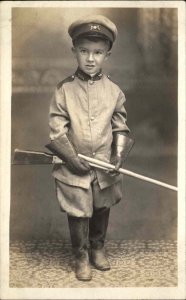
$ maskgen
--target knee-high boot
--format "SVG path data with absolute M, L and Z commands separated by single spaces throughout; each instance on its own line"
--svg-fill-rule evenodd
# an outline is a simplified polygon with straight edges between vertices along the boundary
M 68 215 L 68 220 L 71 239 L 72 247 L 76 258 L 76 262 L 75 273 L 78 280 L 86 281 L 91 280 L 92 276 L 91 268 L 89 263 L 88 246 L 89 221 L 89 219 L 87 218 L 79 218 L 71 216 Z
M 100 210 L 95 210 L 91 219 L 90 218 L 89 227 L 89 237 L 91 249 L 91 261 L 94 266 L 98 269 L 102 271 L 105 271 L 110 269 L 110 265 L 106 257 L 104 248 L 104 244 L 107 230 L 109 217 L 110 209 L 98 209 Z

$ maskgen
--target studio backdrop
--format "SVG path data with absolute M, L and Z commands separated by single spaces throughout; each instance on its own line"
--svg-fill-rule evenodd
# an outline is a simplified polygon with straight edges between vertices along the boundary
M 45 146 L 49 141 L 48 111 L 51 98 L 57 83 L 75 72 L 77 66 L 71 51 L 72 44 L 67 32 L 69 24 L 81 16 L 92 14 L 102 14 L 108 17 L 117 25 L 119 33 L 118 38 L 113 48 L 111 56 L 105 65 L 104 72 L 124 91 L 127 100 L 126 107 L 128 119 L 128 125 L 135 139 L 135 144 L 123 168 L 172 184 L 177 186 L 177 34 L 177 9 L 169 8 L 12 8 L 12 15 L 12 112 L 12 159 L 15 148 L 27 150 L 46 151 Z M 59 206 L 56 198 L 51 165 L 29 165 L 25 166 L 13 165 L 11 173 L 11 197 L 10 236 L 12 240 L 20 240 L 60 238 L 69 238 L 66 215 L 60 212 Z M 123 200 L 112 209 L 107 239 L 176 239 L 177 231 L 177 196 L 175 192 L 124 175 L 123 182 Z

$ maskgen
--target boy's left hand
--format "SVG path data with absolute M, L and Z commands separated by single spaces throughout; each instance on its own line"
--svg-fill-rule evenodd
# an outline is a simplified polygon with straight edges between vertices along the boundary
M 118 173 L 119 168 L 121 168 L 123 160 L 121 156 L 117 155 L 113 157 L 112 156 L 110 163 L 111 161 L 111 164 L 115 165 L 115 169 L 108 171 L 108 172 L 111 176 L 115 176 L 119 175 L 119 171 Z
M 111 176 L 115 176 L 119 175 L 118 169 L 122 166 L 122 164 L 126 159 L 128 154 L 132 147 L 134 143 L 134 140 L 127 135 L 125 134 L 121 134 L 118 132 L 116 132 L 113 137 L 113 145 L 111 160 L 111 164 L 113 164 L 115 165 L 115 169 L 109 171 L 109 172 Z

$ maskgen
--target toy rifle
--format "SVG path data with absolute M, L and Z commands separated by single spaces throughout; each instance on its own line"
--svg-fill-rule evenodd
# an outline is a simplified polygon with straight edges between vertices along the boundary
M 34 164 L 66 164 L 60 158 L 52 154 L 36 151 L 31 151 L 15 149 L 14 153 L 14 157 L 13 164 L 21 164 L 25 165 Z M 175 186 L 173 186 L 163 182 L 144 176 L 122 168 L 121 167 L 118 171 L 119 173 L 127 175 L 138 179 L 152 183 L 172 190 L 176 191 L 179 189 Z M 109 163 L 105 162 L 80 154 L 77 155 L 82 158 L 88 162 L 90 166 L 107 171 L 116 169 L 115 168 L 115 166 Z

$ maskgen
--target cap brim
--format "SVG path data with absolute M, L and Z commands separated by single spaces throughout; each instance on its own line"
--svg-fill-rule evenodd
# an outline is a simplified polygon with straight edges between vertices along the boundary
M 109 41 L 112 43 L 114 42 L 110 39 L 109 38 L 109 37 L 101 33 L 93 32 L 86 32 L 81 34 L 80 34 L 74 37 L 73 36 L 73 40 L 76 40 L 78 38 L 95 37 L 96 37 L 108 40 Z

